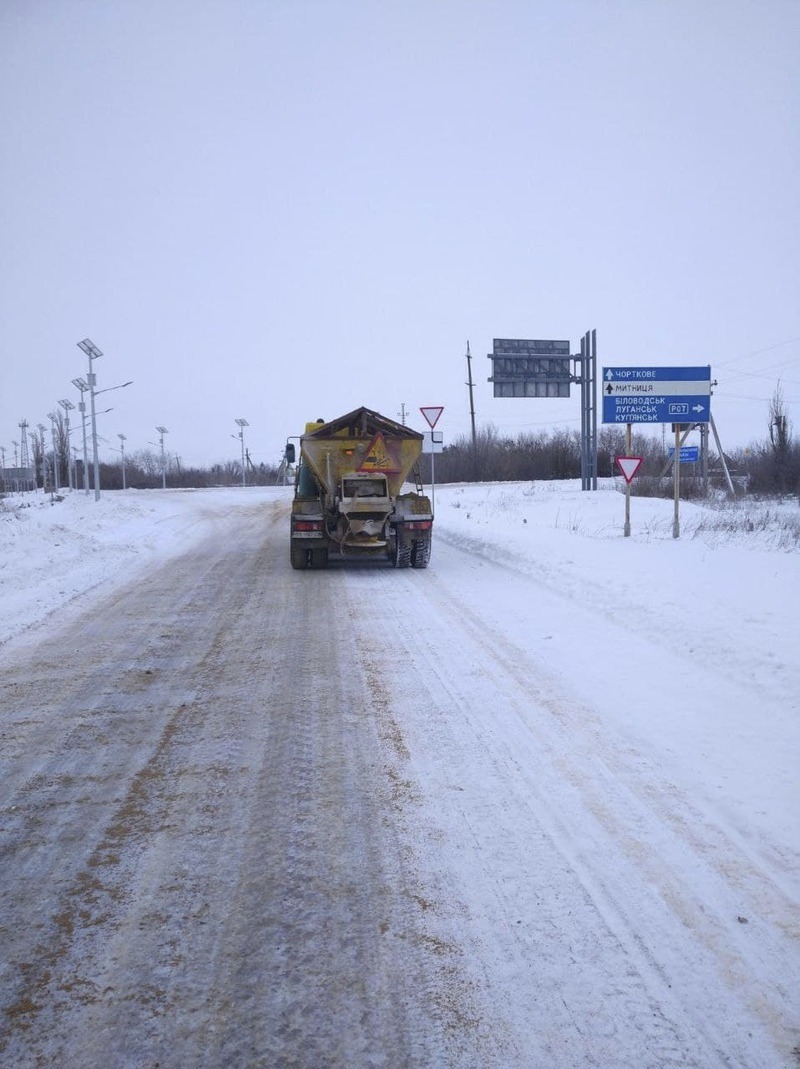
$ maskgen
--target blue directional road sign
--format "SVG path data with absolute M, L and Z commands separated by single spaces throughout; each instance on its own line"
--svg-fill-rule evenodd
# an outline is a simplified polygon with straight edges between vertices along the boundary
M 710 421 L 711 366 L 694 367 L 624 367 L 604 368 L 602 378 L 603 406 L 603 423 L 625 424 L 630 423 L 706 423 Z
M 695 463 L 699 462 L 699 446 L 681 446 L 679 452 L 679 459 L 680 463 Z M 669 447 L 668 454 L 671 460 L 674 456 L 674 447 Z

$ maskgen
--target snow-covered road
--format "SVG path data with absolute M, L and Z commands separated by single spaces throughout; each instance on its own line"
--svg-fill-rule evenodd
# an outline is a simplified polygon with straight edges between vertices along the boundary
M 561 488 L 437 488 L 436 553 L 427 572 L 335 564 L 325 572 L 294 573 L 288 565 L 286 491 L 121 499 L 117 537 L 86 504 L 82 522 L 58 524 L 59 549 L 84 546 L 61 575 L 56 551 L 42 574 L 39 614 L 72 600 L 42 625 L 28 583 L 6 588 L 28 630 L 0 650 L 2 677 L 1 1059 L 4 1066 L 174 1066 L 547 1069 L 789 1069 L 797 1060 L 800 985 L 797 760 L 798 753 L 797 554 L 715 536 L 674 542 L 659 528 L 659 502 L 638 502 L 644 534 L 623 542 L 614 528 L 619 495 L 581 495 Z M 87 555 L 103 576 L 91 596 L 79 594 Z

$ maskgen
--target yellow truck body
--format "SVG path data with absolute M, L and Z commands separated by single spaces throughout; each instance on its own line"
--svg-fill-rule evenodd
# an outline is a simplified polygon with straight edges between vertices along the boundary
M 296 569 L 326 567 L 331 556 L 372 556 L 389 560 L 397 567 L 426 567 L 430 556 L 433 517 L 429 500 L 422 492 L 417 465 L 422 449 L 423 435 L 364 406 L 332 421 L 309 424 L 300 439 L 300 460 L 297 470 L 291 529 L 291 563 Z M 415 489 L 404 491 L 404 486 L 413 476 Z

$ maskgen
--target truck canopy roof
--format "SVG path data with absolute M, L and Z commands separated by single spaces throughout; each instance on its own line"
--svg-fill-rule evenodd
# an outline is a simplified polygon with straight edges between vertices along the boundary
M 328 497 L 332 500 L 342 477 L 359 474 L 386 475 L 390 496 L 396 496 L 421 453 L 424 435 L 369 409 L 362 407 L 327 423 L 312 426 L 301 438 L 302 461 L 310 467 L 318 483 L 325 488 Z
M 306 431 L 304 438 L 352 437 L 357 438 L 371 437 L 379 433 L 395 438 L 422 440 L 425 435 L 363 406 L 327 423 L 318 424 L 314 430 Z

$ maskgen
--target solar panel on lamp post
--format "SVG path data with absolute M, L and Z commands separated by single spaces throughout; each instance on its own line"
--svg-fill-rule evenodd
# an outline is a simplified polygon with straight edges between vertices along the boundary
M 90 395 L 92 427 L 94 480 L 94 495 L 96 502 L 100 497 L 98 444 L 96 423 L 95 396 L 96 375 L 92 370 L 92 362 L 103 355 L 102 351 L 88 338 L 76 344 L 88 356 L 89 366 L 87 379 Z
M 241 441 L 242 482 L 243 489 L 246 486 L 246 473 L 245 460 L 244 437 L 244 427 L 250 426 L 246 419 L 235 419 L 235 423 L 239 426 L 239 437 Z

